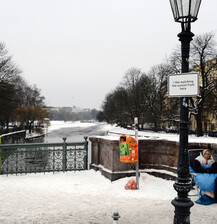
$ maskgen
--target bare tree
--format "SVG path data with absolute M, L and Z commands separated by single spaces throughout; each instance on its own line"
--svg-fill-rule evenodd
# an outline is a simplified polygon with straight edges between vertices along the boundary
M 176 74 L 181 73 L 182 60 L 181 55 L 181 47 L 179 44 L 173 51 L 167 60 L 169 65 L 170 65 L 171 71 L 172 73 Z
M 128 110 L 127 93 L 125 89 L 124 88 L 119 86 L 115 90 L 108 94 L 107 95 L 104 102 L 102 106 L 103 110 L 103 112 L 105 115 L 106 121 L 110 123 L 116 123 L 120 125 L 121 126 L 126 126 L 129 121 L 130 117 Z
M 191 103 L 191 107 L 189 108 L 191 113 L 196 116 L 197 126 L 197 136 L 203 136 L 202 125 L 202 116 L 205 111 L 212 111 L 216 106 L 216 100 L 212 101 L 212 99 L 216 97 L 217 79 L 217 53 L 215 37 L 214 33 L 205 33 L 195 37 L 191 44 L 191 50 L 192 66 L 194 70 L 199 72 L 200 76 L 200 96 L 195 99 L 190 99 Z
M 15 119 L 22 117 L 22 119 L 17 119 L 22 122 L 26 121 L 26 125 L 30 128 L 30 132 L 33 124 L 36 119 L 41 120 L 45 116 L 47 116 L 47 111 L 42 108 L 44 105 L 44 98 L 41 94 L 40 89 L 37 88 L 36 85 L 30 86 L 26 83 L 24 79 L 20 75 L 21 71 L 12 60 L 12 57 L 8 55 L 8 51 L 3 43 L 0 42 L 0 106 L 1 104 L 0 111 L 0 122 L 2 126 L 7 126 L 8 128 L 9 121 L 13 121 Z
M 126 102 L 128 109 L 127 113 L 131 116 L 131 120 L 133 124 L 134 120 L 134 117 L 138 117 L 140 122 L 142 120 L 143 114 L 146 109 L 146 105 L 144 95 L 145 94 L 144 87 L 144 83 L 147 81 L 145 73 L 142 72 L 141 69 L 135 68 L 130 68 L 126 73 L 123 79 L 123 83 L 121 83 L 122 87 L 126 89 L 127 95 L 127 102 Z
M 9 121 L 13 113 L 13 111 L 19 103 L 17 91 L 17 81 L 21 72 L 12 60 L 12 57 L 8 55 L 8 51 L 5 46 L 6 45 L 1 42 L 0 43 L 0 106 L 0 122 L 2 126 L 6 125 L 8 130 Z
M 157 131 L 161 121 L 163 112 L 165 110 L 165 99 L 167 90 L 166 87 L 166 79 L 169 72 L 169 66 L 162 64 L 155 67 L 153 67 L 151 72 L 147 75 L 140 70 L 136 68 L 132 68 L 127 71 L 120 86 L 115 89 L 116 90 L 107 95 L 103 105 L 103 111 L 106 117 L 108 122 L 113 123 L 117 123 L 121 125 L 121 126 L 125 126 L 134 122 L 134 117 L 138 117 L 141 125 L 148 120 L 149 122 L 154 120 L 155 126 L 155 130 Z
M 170 101 L 167 100 L 167 77 L 171 72 L 171 67 L 167 64 L 159 64 L 159 65 L 152 67 L 151 71 L 149 73 L 148 72 L 150 81 L 146 88 L 148 89 L 147 94 L 145 97 L 148 104 L 148 107 L 152 114 L 154 118 L 155 130 L 156 131 L 158 130 L 160 123 L 164 121 L 167 113 L 166 113 L 169 109 L 171 107 L 167 106 Z
M 0 85 L 2 82 L 7 83 L 12 83 L 16 77 L 17 76 L 21 73 L 21 71 L 15 64 L 12 60 L 12 57 L 8 55 L 8 50 L 6 48 L 4 43 L 0 42 Z

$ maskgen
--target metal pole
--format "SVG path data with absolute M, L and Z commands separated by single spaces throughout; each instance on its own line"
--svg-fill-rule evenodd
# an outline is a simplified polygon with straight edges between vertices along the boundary
M 87 141 L 88 137 L 86 136 L 84 136 L 85 142 L 84 148 L 85 150 L 86 155 L 84 157 L 84 165 L 86 170 L 90 169 L 89 168 L 88 165 L 88 139 Z
M 137 144 L 137 149 L 138 161 L 136 163 L 136 185 L 138 190 L 139 188 L 139 151 L 138 136 L 138 117 L 136 117 L 134 118 L 135 130 L 135 137 Z
M 180 125 L 179 148 L 178 160 L 177 171 L 178 176 L 174 187 L 177 192 L 177 197 L 172 201 L 172 205 L 175 207 L 174 224 L 190 224 L 190 209 L 194 203 L 188 198 L 188 194 L 192 187 L 191 182 L 189 175 L 189 171 L 188 148 L 188 123 L 189 125 L 188 118 L 188 98 L 182 97 L 180 100 Z M 182 73 L 189 72 L 189 60 L 190 42 L 194 34 L 190 32 L 190 30 L 185 31 L 183 30 L 178 36 L 181 43 L 182 59 Z
M 1 151 L 1 147 L 0 149 L 0 173 L 2 170 L 2 160 Z M 0 145 L 1 143 L 1 135 L 0 137 Z
M 63 164 L 63 171 L 66 171 L 67 167 L 67 146 L 66 139 L 68 138 L 64 137 L 63 140 L 63 162 L 62 160 Z

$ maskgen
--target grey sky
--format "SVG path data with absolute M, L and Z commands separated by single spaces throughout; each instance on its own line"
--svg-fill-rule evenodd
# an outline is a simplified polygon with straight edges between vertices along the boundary
M 41 90 L 46 99 L 47 106 L 73 106 L 93 108 L 99 109 L 106 94 L 117 86 L 128 69 L 135 66 L 146 72 L 153 66 L 163 62 L 165 58 L 179 43 L 177 35 L 181 30 L 180 24 L 173 21 L 169 0 L 0 0 L 1 4 L 0 23 L 0 41 L 5 42 L 10 54 L 13 55 L 14 60 L 23 71 L 23 77 L 31 84 L 36 84 Z M 217 0 L 202 0 L 198 20 L 192 24 L 192 33 L 199 34 L 217 30 Z

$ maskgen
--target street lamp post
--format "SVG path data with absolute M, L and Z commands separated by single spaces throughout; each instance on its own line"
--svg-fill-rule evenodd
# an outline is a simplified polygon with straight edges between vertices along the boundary
M 188 97 L 180 97 L 180 128 L 179 145 L 179 149 L 177 169 L 177 181 L 175 182 L 174 187 L 177 192 L 177 197 L 172 201 L 172 205 L 175 207 L 174 224 L 190 224 L 190 209 L 193 205 L 193 202 L 188 198 L 188 194 L 191 189 L 191 182 L 189 176 L 188 146 Z M 172 10 L 175 21 L 181 23 L 182 32 L 178 34 L 179 40 L 181 42 L 182 64 L 182 73 L 189 72 L 189 59 L 190 43 L 194 35 L 191 31 L 191 22 L 197 21 L 197 16 L 200 6 L 201 0 L 170 0 Z

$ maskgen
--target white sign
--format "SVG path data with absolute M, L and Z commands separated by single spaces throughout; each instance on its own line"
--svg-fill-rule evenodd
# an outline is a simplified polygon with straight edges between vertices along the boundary
M 199 74 L 197 73 L 184 73 L 180 74 L 170 75 L 168 77 L 168 93 L 169 97 L 191 97 L 198 96 L 199 94 Z

